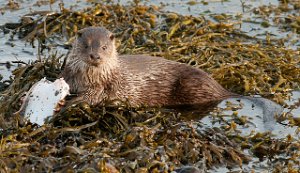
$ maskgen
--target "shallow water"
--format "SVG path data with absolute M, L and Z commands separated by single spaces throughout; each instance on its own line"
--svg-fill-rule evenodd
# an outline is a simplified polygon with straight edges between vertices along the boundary
M 240 125 L 237 126 L 237 130 L 241 131 L 242 135 L 246 136 L 250 134 L 254 131 L 259 132 L 270 132 L 274 134 L 274 138 L 284 138 L 289 134 L 299 138 L 299 136 L 295 135 L 296 127 L 285 126 L 275 121 L 277 119 L 272 117 L 277 115 L 275 115 L 277 113 L 282 113 L 280 112 L 273 112 L 274 114 L 264 114 L 264 107 L 250 100 L 241 98 L 242 99 L 235 99 L 227 99 L 221 102 L 218 106 L 218 108 L 223 109 L 222 114 L 224 118 L 229 120 L 234 113 L 234 116 L 241 117 L 243 116 L 248 118 L 249 122 L 246 126 Z M 206 126 L 211 127 L 219 127 L 225 124 L 219 123 L 221 122 L 212 123 L 213 116 L 207 116 L 202 119 Z M 275 107 L 267 107 L 269 110 Z M 234 110 L 230 108 L 233 104 Z M 300 110 L 296 109 L 294 113 Z M 227 106 L 228 102 L 231 106 Z

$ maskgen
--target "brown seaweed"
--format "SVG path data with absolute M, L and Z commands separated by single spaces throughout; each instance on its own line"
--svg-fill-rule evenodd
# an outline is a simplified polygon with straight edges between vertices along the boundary
M 186 165 L 190 165 L 200 168 L 205 171 L 221 165 L 231 169 L 238 167 L 243 168 L 251 161 L 258 159 L 262 161 L 269 161 L 269 165 L 273 172 L 296 172 L 299 167 L 300 142 L 292 136 L 280 139 L 273 138 L 271 133 L 254 132 L 247 136 L 242 136 L 236 126 L 246 126 L 252 123 L 250 118 L 233 113 L 229 118 L 224 116 L 219 109 L 211 110 L 212 122 L 223 122 L 220 127 L 204 127 L 199 119 L 187 119 L 182 111 L 162 108 L 131 107 L 126 103 L 121 102 L 117 105 L 109 103 L 104 106 L 91 106 L 85 103 L 75 103 L 64 108 L 58 113 L 46 124 L 40 127 L 34 124 L 19 124 L 21 118 L 13 115 L 20 105 L 20 99 L 27 90 L 37 81 L 44 77 L 50 80 L 58 78 L 63 64 L 64 55 L 50 54 L 50 56 L 28 64 L 23 64 L 13 72 L 14 78 L 1 90 L 0 103 L 1 136 L 0 149 L 0 172 L 71 172 L 170 172 Z M 299 51 L 286 48 L 281 40 L 268 38 L 264 40 L 249 36 L 235 27 L 234 23 L 226 22 L 227 16 L 214 16 L 219 19 L 218 23 L 213 22 L 202 16 L 187 16 L 163 11 L 157 6 L 144 6 L 137 1 L 127 6 L 111 3 L 97 3 L 81 11 L 74 11 L 66 8 L 61 4 L 59 12 L 46 11 L 36 12 L 23 16 L 19 24 L 5 26 L 10 30 L 14 28 L 14 34 L 34 44 L 33 40 L 39 40 L 40 51 L 51 49 L 48 45 L 62 37 L 69 41 L 64 44 L 69 47 L 77 32 L 87 26 L 104 26 L 115 33 L 118 40 L 118 50 L 120 54 L 150 54 L 185 63 L 203 69 L 212 74 L 214 78 L 229 90 L 243 94 L 260 94 L 282 104 L 289 95 L 290 90 L 298 89 L 300 84 Z M 299 126 L 299 119 L 288 115 L 282 118 L 289 121 L 288 125 Z M 267 15 L 267 11 L 262 7 L 254 13 Z M 231 111 L 237 109 L 234 105 L 227 104 Z M 291 23 L 298 21 L 296 16 L 291 16 Z M 297 29 L 296 23 L 287 27 Z M 197 2 L 189 1 L 190 6 Z

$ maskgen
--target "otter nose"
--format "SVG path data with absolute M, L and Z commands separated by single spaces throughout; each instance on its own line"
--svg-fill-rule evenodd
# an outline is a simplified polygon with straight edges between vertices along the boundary
M 93 60 L 99 60 L 100 58 L 100 56 L 96 54 L 90 54 L 90 58 Z

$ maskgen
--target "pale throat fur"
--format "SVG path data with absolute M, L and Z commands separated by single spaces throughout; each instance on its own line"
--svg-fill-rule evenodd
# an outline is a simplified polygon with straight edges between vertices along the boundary
M 98 104 L 98 100 L 106 101 L 108 99 L 113 99 L 113 97 L 117 98 L 118 89 L 120 88 L 121 81 L 119 76 L 120 74 L 119 69 L 120 65 L 117 52 L 115 46 L 114 37 L 112 33 L 103 28 L 103 32 L 98 32 L 99 28 L 95 28 L 93 29 L 89 28 L 89 30 L 84 29 L 80 31 L 76 37 L 72 46 L 72 49 L 67 59 L 67 62 L 64 70 L 62 74 L 64 78 L 70 86 L 71 93 L 76 93 L 90 104 Z

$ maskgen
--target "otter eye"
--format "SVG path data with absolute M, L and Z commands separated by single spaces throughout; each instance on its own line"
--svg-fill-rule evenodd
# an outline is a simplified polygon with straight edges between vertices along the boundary
M 107 46 L 102 46 L 102 49 L 105 50 L 107 49 Z

